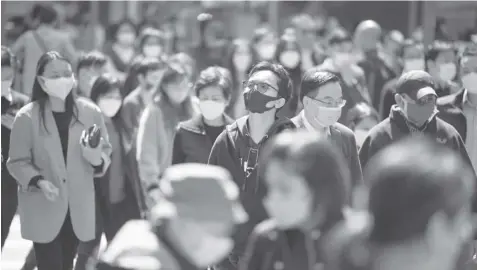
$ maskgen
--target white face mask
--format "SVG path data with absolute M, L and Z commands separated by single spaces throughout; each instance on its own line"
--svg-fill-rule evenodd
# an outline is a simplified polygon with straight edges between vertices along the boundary
M 98 101 L 98 105 L 101 110 L 105 116 L 110 117 L 110 118 L 115 116 L 119 110 L 122 104 L 122 101 L 118 99 L 112 98 L 103 98 Z
M 162 47 L 158 45 L 146 45 L 148 46 L 144 46 L 143 51 L 144 55 L 148 57 L 158 57 L 161 55 L 162 51 Z
M 11 90 L 10 92 L 10 88 L 12 84 L 12 80 L 4 80 L 6 81 L 2 81 L 1 88 L 1 92 L 3 97 L 9 97 Z
M 447 81 L 454 79 L 457 73 L 457 69 L 455 64 L 453 63 L 446 63 L 439 66 L 439 76 L 442 80 Z
M 234 55 L 233 60 L 234 65 L 238 71 L 246 71 L 246 70 L 249 66 L 251 62 L 251 57 L 250 55 L 240 54 L 236 54 L 238 55 Z
M 48 95 L 56 97 L 62 100 L 65 100 L 75 84 L 75 80 L 73 76 L 69 76 L 71 77 L 64 77 L 52 79 L 43 77 L 42 78 L 44 82 L 44 86 L 43 89 Z
M 287 68 L 292 69 L 297 67 L 299 63 L 300 59 L 300 55 L 298 52 L 292 51 L 284 51 L 280 56 L 280 60 L 281 64 Z
M 360 147 L 361 147 L 365 140 L 367 136 L 368 132 L 367 130 L 357 129 L 354 132 L 355 137 L 357 146 Z
M 477 94 L 477 72 L 474 72 L 467 74 L 462 77 L 462 83 L 465 89 L 472 93 Z
M 342 67 L 351 62 L 351 54 L 347 53 L 343 53 L 339 52 L 341 53 L 336 53 L 334 57 L 333 58 L 335 65 L 339 67 Z
M 257 52 L 260 58 L 266 60 L 272 60 L 275 55 L 276 49 L 276 45 L 272 44 L 268 44 L 270 45 L 264 45 L 257 47 Z
M 135 41 L 136 37 L 134 33 L 123 33 L 118 35 L 118 42 L 125 45 L 133 45 L 134 41 Z
M 213 265 L 219 262 L 227 256 L 232 249 L 234 245 L 233 240 L 227 237 L 218 237 L 210 235 L 204 235 L 198 248 L 194 249 L 193 253 L 189 255 L 196 266 L 200 268 L 205 268 L 211 265 Z
M 405 60 L 404 63 L 404 69 L 405 71 L 420 70 L 424 70 L 425 68 L 425 63 L 423 59 L 412 59 L 408 60 Z
M 208 100 L 204 100 L 206 101 L 200 101 L 199 106 L 199 107 L 204 118 L 208 120 L 212 120 L 216 119 L 222 115 L 225 109 L 225 103 L 216 101 Z
M 172 89 L 170 90 L 166 90 L 166 93 L 172 103 L 176 104 L 180 104 L 181 103 L 188 97 L 189 93 L 190 92 L 183 89 L 178 89 L 172 90 Z

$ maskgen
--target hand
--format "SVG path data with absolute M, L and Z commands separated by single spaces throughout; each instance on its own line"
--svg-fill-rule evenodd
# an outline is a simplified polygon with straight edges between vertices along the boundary
M 45 180 L 41 180 L 37 183 L 41 190 L 44 194 L 47 199 L 52 202 L 56 200 L 59 195 L 59 189 L 53 184 L 49 181 Z
M 85 139 L 87 135 L 87 130 L 84 130 L 80 139 L 80 143 L 82 148 L 82 152 L 83 156 L 91 165 L 96 166 L 101 165 L 102 159 L 101 154 L 102 156 L 102 146 L 104 142 L 103 138 L 101 138 L 99 143 L 97 147 L 93 148 L 91 148 Z

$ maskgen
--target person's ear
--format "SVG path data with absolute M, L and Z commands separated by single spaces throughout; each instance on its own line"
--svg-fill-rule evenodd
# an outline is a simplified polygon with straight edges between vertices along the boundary
M 284 98 L 281 98 L 275 101 L 275 106 L 273 106 L 277 109 L 280 109 L 281 108 L 285 105 L 286 101 Z

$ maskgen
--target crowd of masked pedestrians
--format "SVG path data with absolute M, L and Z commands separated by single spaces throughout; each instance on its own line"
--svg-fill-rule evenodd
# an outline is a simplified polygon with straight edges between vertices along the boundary
M 318 25 L 312 16 L 296 16 L 282 34 L 265 27 L 254 29 L 252 39 L 224 40 L 212 15 L 203 13 L 196 18 L 201 40 L 186 50 L 175 48 L 162 28 L 150 24 L 139 27 L 127 19 L 109 28 L 111 36 L 104 49 L 79 53 L 69 38 L 56 29 L 57 10 L 46 4 L 36 4 L 30 14 L 35 27 L 22 33 L 11 46 L 2 46 L 2 148 L 2 250 L 14 216 L 19 214 L 22 237 L 34 243 L 22 270 L 180 270 L 468 270 L 477 268 L 475 237 L 477 205 L 477 43 L 459 43 L 437 39 L 426 46 L 418 35 L 407 38 L 397 30 L 384 30 L 376 21 L 364 20 L 351 32 L 338 25 Z M 106 240 L 106 249 L 100 252 L 103 235 Z

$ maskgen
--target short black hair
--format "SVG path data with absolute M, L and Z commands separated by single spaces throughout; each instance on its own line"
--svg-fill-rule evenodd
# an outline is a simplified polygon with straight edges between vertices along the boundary
M 157 70 L 167 67 L 165 62 L 154 57 L 146 57 L 141 59 L 140 59 L 138 64 L 137 67 L 137 75 L 143 75 L 143 76 L 150 71 Z
M 230 72 L 225 68 L 217 66 L 212 66 L 200 72 L 197 80 L 194 86 L 194 90 L 197 96 L 199 96 L 201 90 L 209 86 L 215 86 L 219 87 L 222 91 L 225 98 L 229 99 L 231 95 L 232 91 L 232 81 Z
M 328 41 L 329 46 L 338 45 L 339 45 L 346 42 L 352 42 L 352 38 L 351 37 L 345 30 L 339 29 L 332 32 Z
M 108 93 L 113 90 L 118 89 L 119 91 L 122 85 L 120 80 L 115 76 L 111 74 L 103 74 L 96 79 L 92 87 L 90 95 L 91 100 L 96 103 L 100 97 Z
M 434 61 L 438 58 L 441 53 L 450 51 L 457 55 L 457 51 L 453 44 L 452 44 L 448 42 L 439 41 L 435 41 L 430 45 L 429 45 L 425 53 L 425 61 Z
M 346 167 L 343 155 L 325 136 L 299 130 L 291 130 L 279 134 L 272 139 L 265 147 L 263 153 L 260 158 L 261 167 L 259 173 L 264 177 L 270 162 L 277 161 L 288 169 L 293 171 L 304 179 L 314 195 L 314 207 L 323 207 L 325 214 L 326 223 L 331 222 L 335 222 L 342 217 L 342 209 L 349 201 L 351 197 L 350 193 L 351 181 L 349 169 Z
M 12 52 L 9 48 L 5 46 L 1 46 L 1 67 L 13 67 L 14 65 L 14 56 Z
M 80 55 L 80 56 L 78 60 L 77 67 L 77 72 L 84 68 L 97 67 L 103 67 L 107 64 L 107 60 L 106 56 L 102 53 L 98 51 L 93 51 Z
M 468 164 L 459 154 L 430 138 L 423 136 L 416 136 L 397 142 L 383 150 L 373 157 L 364 170 L 364 178 L 369 181 L 370 187 L 368 208 L 374 219 L 374 225 L 369 239 L 376 244 L 386 245 L 409 240 L 420 236 L 426 231 L 429 220 L 435 213 L 442 212 L 450 218 L 454 217 L 461 209 L 470 204 L 474 189 L 475 174 Z
M 164 33 L 160 30 L 156 28 L 151 27 L 147 27 L 141 31 L 138 39 L 139 41 L 139 43 L 138 44 L 140 49 L 142 49 L 146 40 L 149 38 L 153 38 L 151 37 L 158 38 L 160 41 L 161 45 L 165 45 L 163 44 L 165 40 Z
M 33 7 L 31 11 L 31 18 L 35 20 L 35 19 L 39 19 L 40 23 L 48 24 L 52 24 L 56 22 L 58 16 L 58 12 L 57 11 L 53 6 L 52 4 L 44 3 L 36 3 Z
M 371 118 L 377 122 L 379 122 L 379 115 L 377 111 L 371 106 L 364 102 L 362 102 L 355 105 L 355 106 L 350 109 L 346 115 L 346 126 L 353 130 L 354 130 L 357 125 L 363 120 L 367 118 Z
M 313 68 L 308 70 L 304 73 L 300 87 L 299 96 L 302 101 L 304 97 L 308 95 L 312 92 L 321 87 L 327 84 L 335 82 L 340 82 L 340 79 L 335 75 L 329 72 L 321 70 L 317 68 Z
M 255 73 L 261 71 L 270 71 L 274 73 L 278 78 L 278 95 L 288 101 L 291 97 L 293 93 L 293 84 L 289 74 L 285 68 L 281 65 L 277 63 L 273 63 L 266 61 L 262 61 L 252 67 L 251 71 L 249 73 L 249 77 Z

